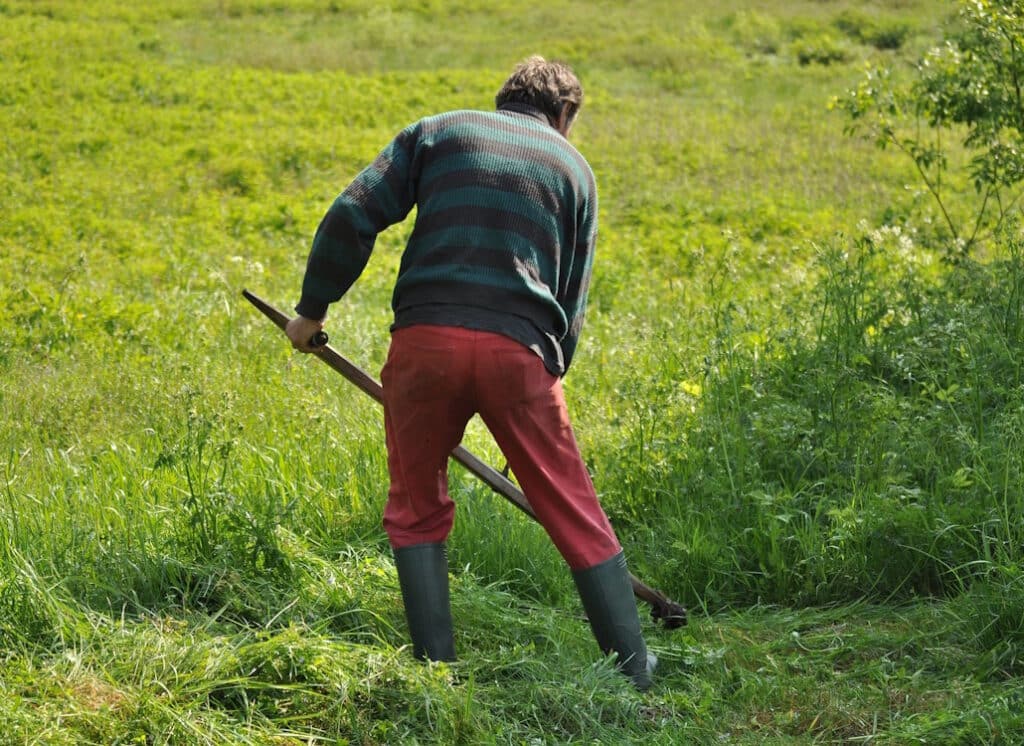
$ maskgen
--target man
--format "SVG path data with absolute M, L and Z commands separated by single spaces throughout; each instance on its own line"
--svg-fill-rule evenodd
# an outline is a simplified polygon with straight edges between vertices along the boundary
M 422 119 L 403 130 L 332 204 L 315 233 L 296 312 L 286 331 L 296 350 L 309 353 L 331 302 L 339 300 L 363 271 L 378 234 L 417 207 L 414 227 L 403 254 L 392 298 L 394 314 L 391 345 L 382 374 L 390 485 L 383 521 L 394 555 L 414 651 L 418 659 L 455 660 L 445 543 L 453 524 L 454 504 L 448 494 L 447 461 L 471 417 L 478 412 L 504 454 L 534 512 L 570 568 L 597 641 L 641 690 L 650 686 L 656 658 L 647 652 L 621 546 L 597 498 L 570 426 L 561 381 L 573 358 L 584 317 L 597 230 L 597 195 L 592 169 L 567 138 L 582 103 L 582 87 L 570 67 L 535 56 L 519 64 L 496 96 L 496 112 L 453 111 Z

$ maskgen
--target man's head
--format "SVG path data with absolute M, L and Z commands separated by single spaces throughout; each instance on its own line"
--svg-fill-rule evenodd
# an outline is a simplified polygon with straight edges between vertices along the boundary
M 497 94 L 495 100 L 498 108 L 507 103 L 521 103 L 535 107 L 547 116 L 552 126 L 567 134 L 582 104 L 583 92 L 580 82 L 569 66 L 559 62 L 548 61 L 536 55 L 528 58 L 519 64 Z

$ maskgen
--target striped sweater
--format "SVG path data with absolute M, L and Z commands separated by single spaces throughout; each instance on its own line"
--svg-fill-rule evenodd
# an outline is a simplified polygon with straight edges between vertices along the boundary
M 404 252 L 393 293 L 394 328 L 420 323 L 440 323 L 503 333 L 538 351 L 551 373 L 563 375 L 572 360 L 584 318 L 597 229 L 597 196 L 593 172 L 581 154 L 534 108 L 509 103 L 494 112 L 459 110 L 422 119 L 403 130 L 331 205 L 315 233 L 296 312 L 311 319 L 323 318 L 329 304 L 341 298 L 364 270 L 379 232 L 404 219 L 415 205 L 416 221 Z

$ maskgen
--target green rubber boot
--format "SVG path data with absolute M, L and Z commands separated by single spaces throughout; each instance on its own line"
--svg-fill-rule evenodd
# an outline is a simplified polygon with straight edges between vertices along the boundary
M 630 678 L 636 688 L 643 691 L 653 684 L 653 671 L 657 664 L 657 658 L 648 652 L 640 627 L 638 611 L 625 561 L 624 554 L 621 552 L 608 560 L 590 568 L 576 571 L 572 574 L 594 635 L 602 651 L 607 655 L 617 653 L 617 667 Z
M 395 549 L 394 554 L 410 634 L 413 644 L 413 655 L 420 660 L 443 661 L 455 661 L 453 630 L 450 605 L 447 553 L 445 543 L 430 543 Z

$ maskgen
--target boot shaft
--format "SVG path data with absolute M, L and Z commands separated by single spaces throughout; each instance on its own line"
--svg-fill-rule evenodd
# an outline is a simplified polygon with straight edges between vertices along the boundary
M 638 612 L 625 560 L 624 554 L 620 552 L 608 560 L 593 567 L 575 571 L 572 574 L 592 630 L 600 648 L 606 655 L 616 653 L 618 669 L 630 677 L 637 689 L 644 690 L 651 686 L 653 671 L 657 661 L 655 657 L 648 653 L 641 630 Z
M 417 659 L 437 661 L 455 661 L 455 655 L 450 602 L 448 570 L 446 547 L 443 543 L 430 543 L 401 548 L 393 550 L 414 654 Z

